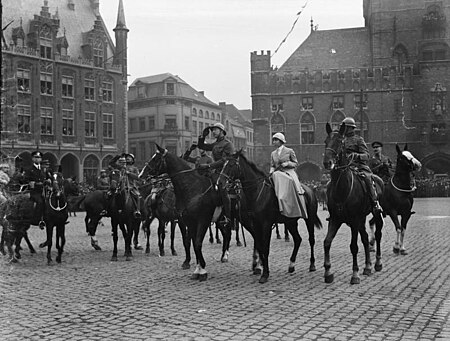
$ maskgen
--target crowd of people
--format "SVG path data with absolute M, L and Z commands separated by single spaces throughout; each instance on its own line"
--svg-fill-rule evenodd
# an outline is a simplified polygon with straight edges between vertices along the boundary
M 416 179 L 416 186 L 417 188 L 415 192 L 415 197 L 450 197 L 450 177 L 446 176 L 448 177 L 435 179 L 429 178 L 422 178 Z

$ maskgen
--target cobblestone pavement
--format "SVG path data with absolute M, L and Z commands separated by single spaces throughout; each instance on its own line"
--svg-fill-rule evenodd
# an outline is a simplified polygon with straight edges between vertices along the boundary
M 392 222 L 387 221 L 383 237 L 383 270 L 368 277 L 361 275 L 361 285 L 350 285 L 351 272 L 350 229 L 344 225 L 339 232 L 332 246 L 331 259 L 335 277 L 334 284 L 325 284 L 323 276 L 323 242 L 326 232 L 326 211 L 319 211 L 325 229 L 316 231 L 316 272 L 308 272 L 309 254 L 308 237 L 304 223 L 299 223 L 303 241 L 297 261 L 296 271 L 290 275 L 287 270 L 293 243 L 273 238 L 270 261 L 271 273 L 268 284 L 258 284 L 259 276 L 251 275 L 252 238 L 246 234 L 247 247 L 237 247 L 233 240 L 229 263 L 220 263 L 221 245 L 211 244 L 205 238 L 204 249 L 209 278 L 205 283 L 189 279 L 193 270 L 182 270 L 181 265 L 184 258 L 179 232 L 176 236 L 178 256 L 171 256 L 166 238 L 166 256 L 159 257 L 157 251 L 156 228 L 152 226 L 151 252 L 148 256 L 142 251 L 134 251 L 134 259 L 127 263 L 123 257 L 123 239 L 120 238 L 119 262 L 111 262 L 112 246 L 109 223 L 99 228 L 98 237 L 103 250 L 97 252 L 91 247 L 83 225 L 84 213 L 79 213 L 67 226 L 67 242 L 62 264 L 46 265 L 46 251 L 40 248 L 34 256 L 25 249 L 22 253 L 22 260 L 16 264 L 8 264 L 5 258 L 0 258 L 0 340 L 271 340 L 450 340 L 450 198 L 416 199 L 414 210 L 418 213 L 411 218 L 406 237 L 409 256 L 394 255 L 392 251 L 395 235 Z M 44 233 L 35 227 L 31 227 L 30 236 L 35 246 L 44 239 Z M 360 245 L 360 269 L 362 274 L 363 262 L 362 245 Z M 142 232 L 139 240 L 144 243 Z

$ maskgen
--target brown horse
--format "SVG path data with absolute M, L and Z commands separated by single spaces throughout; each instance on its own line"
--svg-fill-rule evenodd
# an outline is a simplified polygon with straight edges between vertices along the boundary
M 365 251 L 365 262 L 364 275 L 370 275 L 372 271 L 368 236 L 365 226 L 366 217 L 371 211 L 371 207 L 368 196 L 366 192 L 364 181 L 353 171 L 352 160 L 347 159 L 343 145 L 345 126 L 341 126 L 340 131 L 333 131 L 329 123 L 326 126 L 327 137 L 325 141 L 325 151 L 323 161 L 324 167 L 330 171 L 331 179 L 327 189 L 328 208 L 330 213 L 327 236 L 324 241 L 324 245 L 325 257 L 324 261 L 325 275 L 325 283 L 332 283 L 335 277 L 331 271 L 330 250 L 332 242 L 342 224 L 345 223 L 351 227 L 351 241 L 350 248 L 353 258 L 353 272 L 351 280 L 351 284 L 359 284 L 360 282 L 358 262 L 357 258 L 358 250 L 358 234 L 360 235 Z M 380 214 L 376 219 L 376 230 L 375 235 L 377 243 L 377 257 L 375 266 L 375 270 L 379 272 L 382 268 L 381 259 L 381 230 L 383 225 L 383 221 Z M 381 178 L 374 176 L 378 195 L 382 195 L 384 186 Z

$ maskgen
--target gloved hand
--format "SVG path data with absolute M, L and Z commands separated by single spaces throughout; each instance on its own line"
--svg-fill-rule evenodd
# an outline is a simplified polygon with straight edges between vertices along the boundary
M 210 167 L 210 165 L 208 164 L 199 164 L 198 167 L 198 169 L 202 170 L 209 169 Z
M 202 133 L 203 138 L 204 137 L 207 137 L 209 135 L 210 131 L 209 127 L 208 127 L 204 129 Z

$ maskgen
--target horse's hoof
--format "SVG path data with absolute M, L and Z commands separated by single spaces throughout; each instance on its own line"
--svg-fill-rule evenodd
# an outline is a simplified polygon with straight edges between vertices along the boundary
M 61 262 L 61 257 L 59 256 L 56 257 L 56 262 L 60 264 Z
M 333 283 L 334 279 L 334 274 L 332 274 L 324 276 L 325 282 L 326 283 L 328 284 Z
M 259 283 L 262 284 L 267 283 L 268 279 L 268 277 L 266 276 L 261 276 L 260 280 L 259 278 Z
M 376 272 L 377 271 L 378 272 L 382 270 L 382 264 L 375 264 L 374 268 Z
M 18 263 L 18 259 L 14 257 L 11 257 L 9 261 L 7 262 L 12 263 Z
M 371 269 L 364 269 L 363 271 L 363 275 L 368 276 L 370 276 L 372 274 Z
M 149 254 L 150 253 L 150 249 L 148 246 L 145 251 L 146 254 Z
M 408 255 L 408 252 L 405 250 L 400 250 L 400 254 L 403 255 Z
M 43 248 L 48 246 L 48 242 L 46 241 L 44 242 L 43 242 L 39 244 L 39 248 Z
M 133 258 L 133 257 L 128 255 L 128 257 L 127 255 L 125 260 L 127 261 L 131 261 Z
M 111 261 L 115 262 L 119 260 L 118 259 L 117 255 L 113 255 L 111 258 Z
M 134 249 L 137 250 L 143 250 L 143 247 L 140 245 L 138 244 L 134 246 Z
M 200 275 L 197 273 L 193 273 L 195 274 L 192 274 L 190 278 L 193 280 L 198 280 Z
M 228 258 L 226 257 L 222 257 L 221 260 L 222 263 L 228 263 Z
M 36 250 L 34 248 L 30 248 L 30 253 L 32 254 L 36 254 Z
M 262 270 L 260 268 L 257 268 L 253 269 L 253 274 L 256 275 L 260 275 L 262 274 Z
M 241 247 L 242 245 L 243 244 L 239 241 L 237 241 L 236 246 Z
M 190 264 L 187 262 L 183 262 L 182 267 L 180 267 L 184 270 L 190 269 Z
M 290 242 L 290 239 L 287 235 L 285 238 L 285 242 Z
M 101 251 L 102 250 L 100 246 L 96 243 L 93 243 L 91 244 L 96 251 Z
M 177 252 L 175 251 L 177 250 L 172 250 L 172 256 L 178 256 Z
M 159 256 L 160 255 L 161 257 L 165 256 L 165 251 L 164 250 L 160 250 Z
M 207 280 L 207 276 L 208 274 L 206 273 L 204 274 L 199 274 L 198 280 L 201 282 L 205 281 Z
M 216 243 L 219 244 L 221 244 L 222 243 L 220 239 L 217 239 Z
M 48 259 L 47 264 L 49 266 L 53 265 L 53 261 L 50 259 Z
M 316 266 L 312 264 L 311 266 L 310 264 L 309 271 L 311 272 L 315 272 L 316 270 Z
M 213 238 L 209 238 L 209 241 L 212 245 L 214 243 L 214 239 Z
M 293 273 L 295 271 L 295 267 L 294 266 L 290 266 L 289 265 L 288 270 L 289 273 Z
M 21 259 L 21 254 L 17 252 L 15 254 L 15 258 L 17 259 Z
M 281 239 L 281 235 L 277 235 L 277 239 Z
M 399 254 L 400 250 L 398 247 L 394 246 L 393 249 L 394 254 Z
M 358 277 L 352 277 L 351 280 L 350 284 L 360 284 L 360 278 Z

